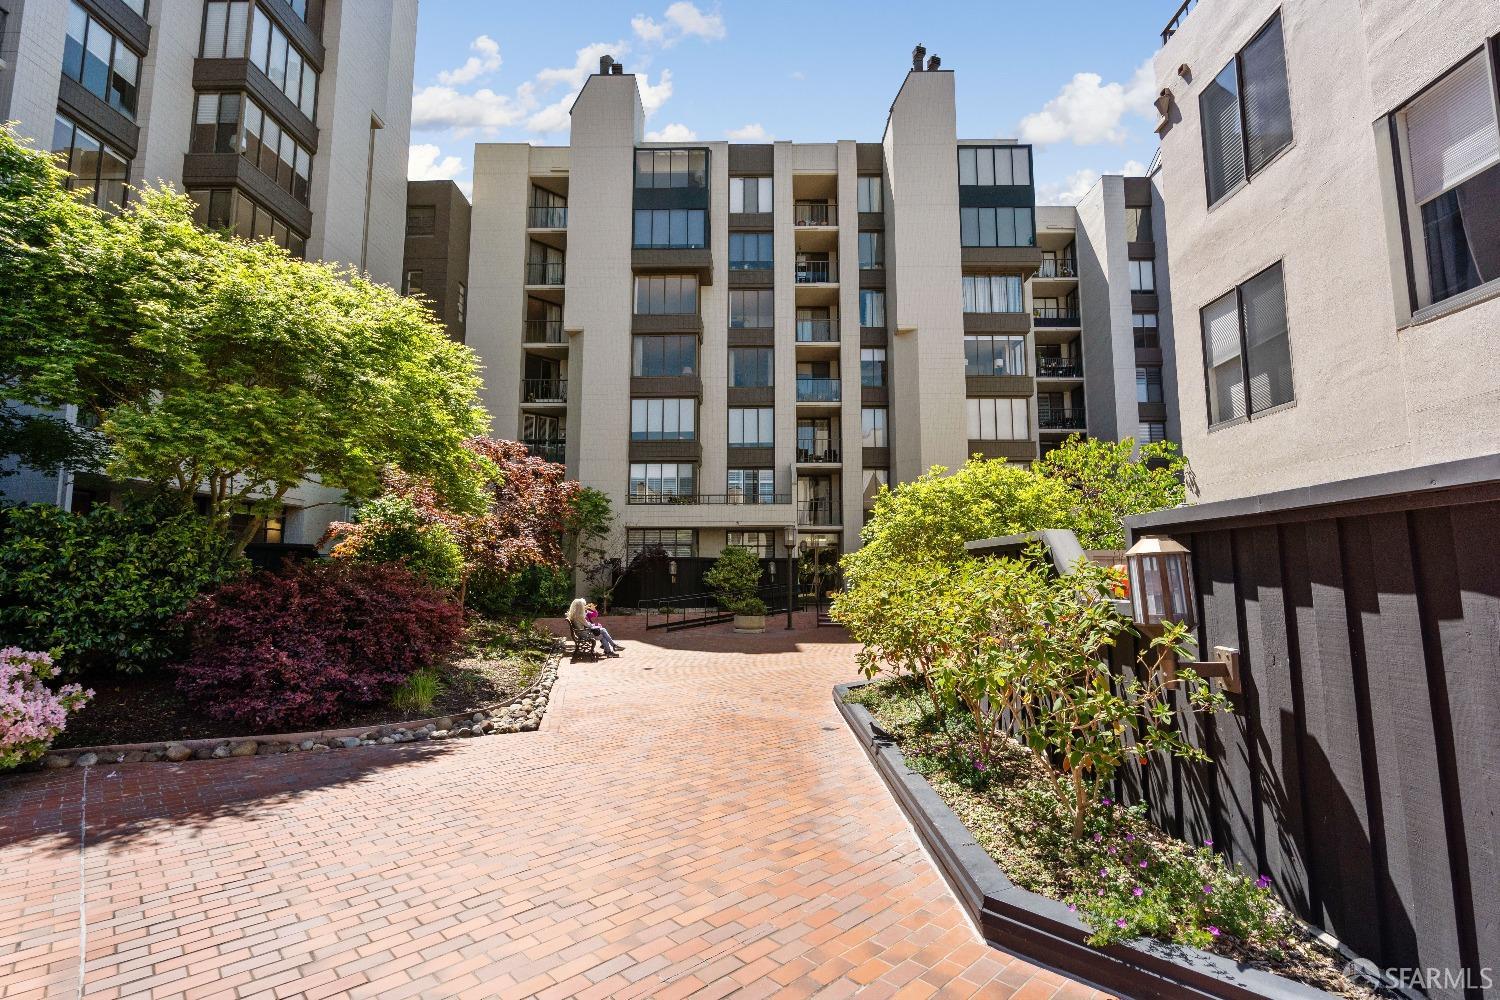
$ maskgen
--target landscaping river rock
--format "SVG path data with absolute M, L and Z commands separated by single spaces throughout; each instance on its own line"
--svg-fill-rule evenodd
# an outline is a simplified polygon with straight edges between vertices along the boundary
M 547 663 L 531 686 L 506 703 L 462 716 L 452 716 L 353 730 L 344 730 L 313 734 L 292 734 L 148 744 L 126 747 L 94 747 L 52 752 L 39 762 L 42 768 L 57 769 L 106 763 L 180 762 L 295 753 L 320 752 L 359 747 L 466 738 L 534 731 L 540 727 L 560 665 L 558 658 Z

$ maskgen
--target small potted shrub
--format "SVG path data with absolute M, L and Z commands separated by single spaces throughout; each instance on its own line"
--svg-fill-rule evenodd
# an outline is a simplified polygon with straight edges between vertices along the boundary
M 765 631 L 766 605 L 757 594 L 762 573 L 758 558 L 749 550 L 735 545 L 725 549 L 713 566 L 704 576 L 704 580 L 718 597 L 722 607 L 734 615 L 734 628 L 736 632 L 757 633 Z

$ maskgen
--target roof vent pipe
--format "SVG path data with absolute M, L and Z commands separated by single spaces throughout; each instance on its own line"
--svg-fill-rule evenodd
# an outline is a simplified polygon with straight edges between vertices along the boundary
M 623 65 L 619 63 L 614 63 L 611 68 L 611 75 L 623 75 Z
M 926 48 L 919 42 L 912 51 L 912 71 L 919 72 L 923 70 L 923 60 L 926 54 Z
M 611 68 L 615 62 L 612 56 L 605 54 L 600 57 L 599 62 L 599 75 L 608 75 L 612 72 Z
M 938 70 L 941 64 L 940 57 L 935 54 L 928 58 L 926 69 L 928 71 L 933 71 Z

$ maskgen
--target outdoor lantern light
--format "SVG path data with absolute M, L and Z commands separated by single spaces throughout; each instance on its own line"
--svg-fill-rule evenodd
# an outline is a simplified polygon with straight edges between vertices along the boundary
M 1157 536 L 1147 536 L 1140 540 L 1126 552 L 1134 620 L 1141 625 L 1157 626 L 1169 621 L 1181 623 L 1191 629 L 1195 624 L 1195 593 L 1188 549 L 1171 539 Z
M 670 579 L 673 584 L 677 583 L 678 569 L 676 558 L 669 560 L 668 569 Z

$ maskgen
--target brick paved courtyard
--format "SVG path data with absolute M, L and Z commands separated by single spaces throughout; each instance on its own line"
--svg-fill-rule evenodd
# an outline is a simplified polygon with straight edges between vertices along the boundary
M 564 667 L 542 732 L 466 741 L 207 762 L 107 766 L 0 779 L 0 998 L 78 995 L 80 870 L 86 902 L 85 996 L 202 997 L 676 997 L 1090 997 L 1097 993 L 983 945 L 830 702 L 830 685 L 855 677 L 854 649 L 839 630 L 810 627 L 743 638 L 720 628 L 650 636 L 616 618 L 624 658 Z M 85 781 L 87 834 L 79 850 Z

